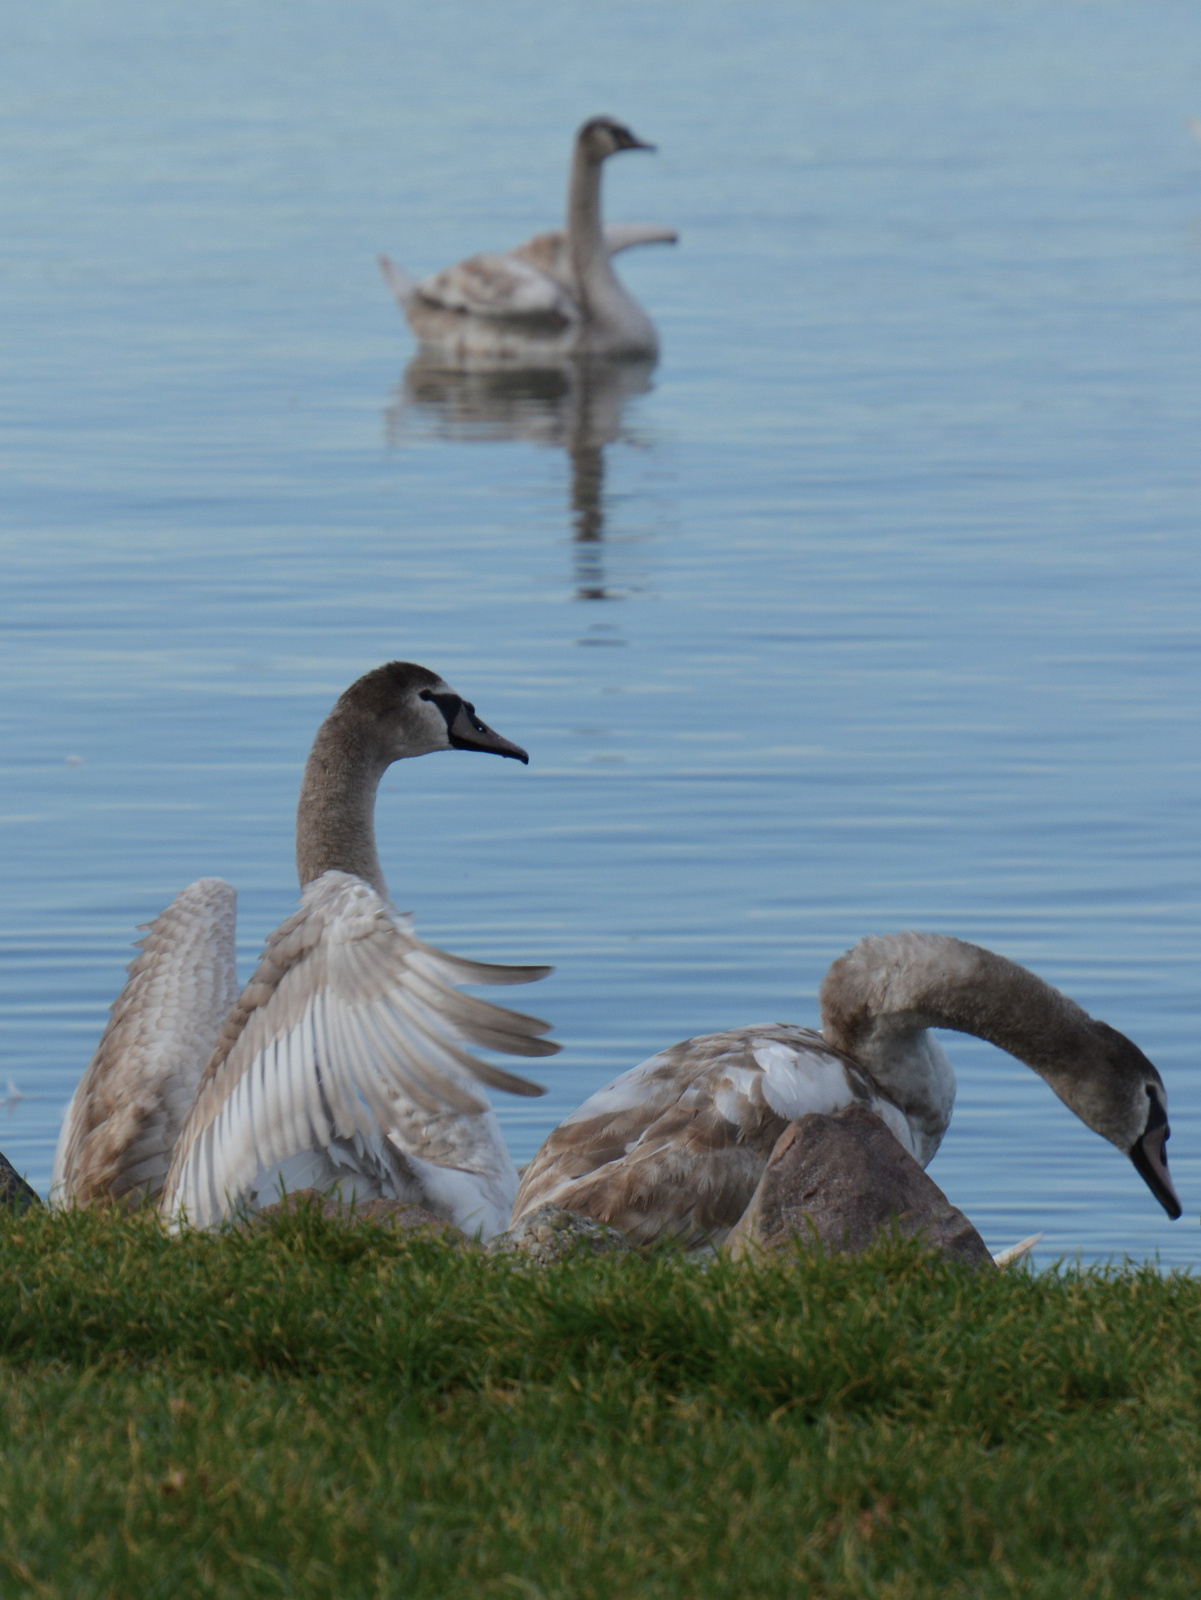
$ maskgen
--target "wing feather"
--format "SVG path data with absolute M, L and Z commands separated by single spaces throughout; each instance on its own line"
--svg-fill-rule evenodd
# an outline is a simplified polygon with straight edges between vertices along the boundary
M 485 253 L 465 259 L 421 282 L 414 297 L 429 308 L 484 318 L 564 327 L 578 318 L 578 309 L 564 285 L 529 261 L 513 254 Z
M 909 1134 L 902 1115 L 851 1061 L 810 1030 L 780 1025 L 764 1025 L 686 1040 L 639 1065 L 593 1095 L 551 1133 L 524 1172 L 513 1211 L 513 1221 L 550 1202 L 613 1224 L 640 1244 L 668 1234 L 690 1245 L 718 1242 L 748 1205 L 777 1138 L 792 1119 L 811 1111 L 830 1111 L 857 1099 L 878 1113 L 903 1144 Z
M 409 1014 L 426 1020 L 445 1019 L 467 1040 L 512 1054 L 539 1056 L 556 1053 L 556 1048 L 540 1037 L 549 1027 L 541 1020 L 513 1012 L 440 985 L 435 987 L 418 980 L 411 985 L 404 1007 Z
M 479 1068 L 484 1065 L 465 1052 L 456 1050 L 448 1039 L 439 1036 L 436 1031 L 422 1028 L 416 1018 L 404 1012 L 381 1012 L 374 1020 L 393 1048 L 402 1054 L 424 1060 L 429 1064 L 430 1073 L 444 1076 L 453 1084 L 462 1069 L 476 1076 Z M 477 1115 L 486 1109 L 485 1102 L 466 1091 L 456 1089 L 455 1096 L 447 1100 L 451 1108 L 468 1115 Z M 437 1099 L 425 1094 L 425 1108 L 434 1113 L 443 1109 Z
M 515 966 L 478 962 L 455 956 L 436 947 L 421 942 L 410 959 L 413 969 L 418 972 L 427 971 L 451 984 L 470 984 L 482 986 L 514 986 L 532 983 L 548 976 L 553 969 L 549 966 L 535 965 Z
M 211 1053 L 236 998 L 235 947 L 236 895 L 221 879 L 201 879 L 184 889 L 149 926 L 95 1053 L 70 1103 L 56 1152 L 51 1183 L 51 1204 L 156 1198 L 163 1185 L 174 1146 Z
M 301 1139 L 307 1127 L 320 1147 L 327 1146 L 333 1134 L 332 1116 L 325 1090 L 324 1075 L 320 1063 L 327 1058 L 324 1024 L 325 1011 L 323 997 L 317 996 L 309 1016 L 312 1058 L 318 1064 L 315 1072 L 298 1074 L 296 1117 L 293 1126 L 295 1140 Z
M 330 871 L 305 889 L 300 908 L 270 937 L 257 970 L 231 1013 L 207 1068 L 176 1149 L 161 1204 L 169 1217 L 184 1210 L 193 1225 L 210 1226 L 251 1192 L 257 1177 L 301 1154 L 359 1136 L 376 1144 L 388 1133 L 411 1155 L 420 1156 L 396 1131 L 437 1124 L 445 1130 L 458 1117 L 474 1121 L 491 1114 L 475 1086 L 485 1084 L 515 1093 L 538 1094 L 541 1087 L 475 1058 L 463 1045 L 484 1046 L 517 1055 L 546 1055 L 556 1051 L 545 1022 L 458 992 L 454 982 L 510 984 L 535 980 L 546 968 L 495 966 L 461 959 L 423 943 L 372 887 L 351 875 Z
M 369 1126 L 362 1105 L 347 1074 L 346 1066 L 353 1058 L 353 1047 L 347 1031 L 344 1009 L 335 1003 L 333 997 L 323 993 L 319 997 L 328 1018 L 328 1055 L 319 1059 L 324 1082 L 328 1088 L 335 1113 L 335 1135 L 349 1139 L 366 1132 Z

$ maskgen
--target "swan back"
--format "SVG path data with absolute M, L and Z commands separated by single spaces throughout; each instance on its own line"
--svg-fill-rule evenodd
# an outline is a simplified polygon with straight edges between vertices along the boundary
M 173 1148 L 223 1024 L 237 996 L 235 964 L 236 893 L 224 880 L 200 879 L 184 889 L 148 927 L 96 1051 L 68 1106 L 55 1155 L 51 1184 L 51 1204 L 85 1204 L 100 1200 L 156 1198 L 163 1185 Z
M 771 1024 L 699 1037 L 676 1045 L 642 1063 L 590 1097 L 549 1136 L 524 1173 L 514 1208 L 513 1221 L 545 1204 L 555 1204 L 613 1225 L 639 1244 L 667 1234 L 691 1246 L 719 1241 L 747 1207 L 776 1140 L 791 1120 L 812 1111 L 828 1113 L 860 1102 L 876 1113 L 911 1154 L 916 1153 L 904 1117 L 853 1063 L 838 1055 L 812 1030 Z

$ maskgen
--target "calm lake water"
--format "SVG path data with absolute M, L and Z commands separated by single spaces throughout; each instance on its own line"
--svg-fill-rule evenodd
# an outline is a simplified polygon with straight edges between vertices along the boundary
M 295 899 L 290 832 L 298 778 L 315 725 L 351 678 L 393 656 L 434 666 L 532 754 L 531 767 L 453 757 L 392 768 L 380 801 L 381 853 L 394 895 L 426 937 L 465 954 L 557 964 L 529 1005 L 553 1020 L 565 1053 L 546 1065 L 547 1098 L 500 1109 L 518 1161 L 588 1092 L 657 1048 L 694 1032 L 770 1019 L 817 1023 L 816 990 L 828 962 L 862 934 L 912 926 L 961 935 L 1027 963 L 1143 1046 L 1168 1083 L 1182 1221 L 1170 1224 L 1125 1159 L 1086 1130 L 1028 1070 L 978 1041 L 949 1037 L 961 1098 L 932 1174 L 996 1247 L 1042 1228 L 1041 1260 L 1122 1254 L 1192 1265 L 1201 1248 L 1201 849 L 1201 140 L 1201 38 L 1189 3 L 664 3 L 439 5 L 43 1 L 6 17 L 0 63 L 3 500 L 0 519 L 0 1071 L 26 1098 L 0 1105 L 0 1147 L 44 1189 L 60 1116 L 118 990 L 134 930 L 193 876 L 219 873 L 239 887 L 242 970 Z M 681 244 L 623 256 L 620 270 L 661 327 L 663 360 L 622 380 L 449 381 L 410 366 L 414 347 L 373 265 L 382 248 L 419 274 L 558 223 L 573 128 L 602 110 L 625 118 L 660 154 L 617 157 L 605 171 L 608 217 L 674 224 Z

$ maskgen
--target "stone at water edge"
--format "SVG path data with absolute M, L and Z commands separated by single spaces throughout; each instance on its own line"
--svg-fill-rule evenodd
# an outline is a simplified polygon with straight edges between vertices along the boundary
M 627 1239 L 618 1230 L 589 1217 L 568 1211 L 548 1203 L 520 1219 L 509 1231 L 495 1236 L 485 1244 L 489 1255 L 519 1255 L 538 1265 L 548 1265 L 566 1259 L 577 1251 L 595 1256 L 628 1253 L 632 1248 Z
M 6 1157 L 0 1154 L 0 1210 L 18 1214 L 34 1208 L 41 1209 L 44 1204 L 37 1193 L 16 1170 Z
M 831 1115 L 809 1114 L 791 1123 L 778 1139 L 752 1201 L 725 1241 L 725 1251 L 734 1259 L 759 1252 L 794 1248 L 796 1238 L 834 1253 L 859 1254 L 890 1227 L 907 1237 L 916 1235 L 935 1253 L 977 1267 L 993 1267 L 992 1257 L 979 1234 L 875 1115 L 858 1104 Z

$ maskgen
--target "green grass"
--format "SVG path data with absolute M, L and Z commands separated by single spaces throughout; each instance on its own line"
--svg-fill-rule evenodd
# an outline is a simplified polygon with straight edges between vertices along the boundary
M 166 1239 L 151 1219 L 82 1214 L 11 1221 L 0 1236 L 0 1594 L 137 1600 L 259 1596 L 481 1600 L 485 1597 L 878 1597 L 1194 1597 L 1201 1593 L 1201 1281 L 1153 1273 L 972 1276 L 896 1244 L 858 1262 L 813 1258 L 705 1269 L 671 1255 L 575 1260 L 543 1273 L 371 1228 L 346 1231 L 305 1213 L 258 1234 Z

